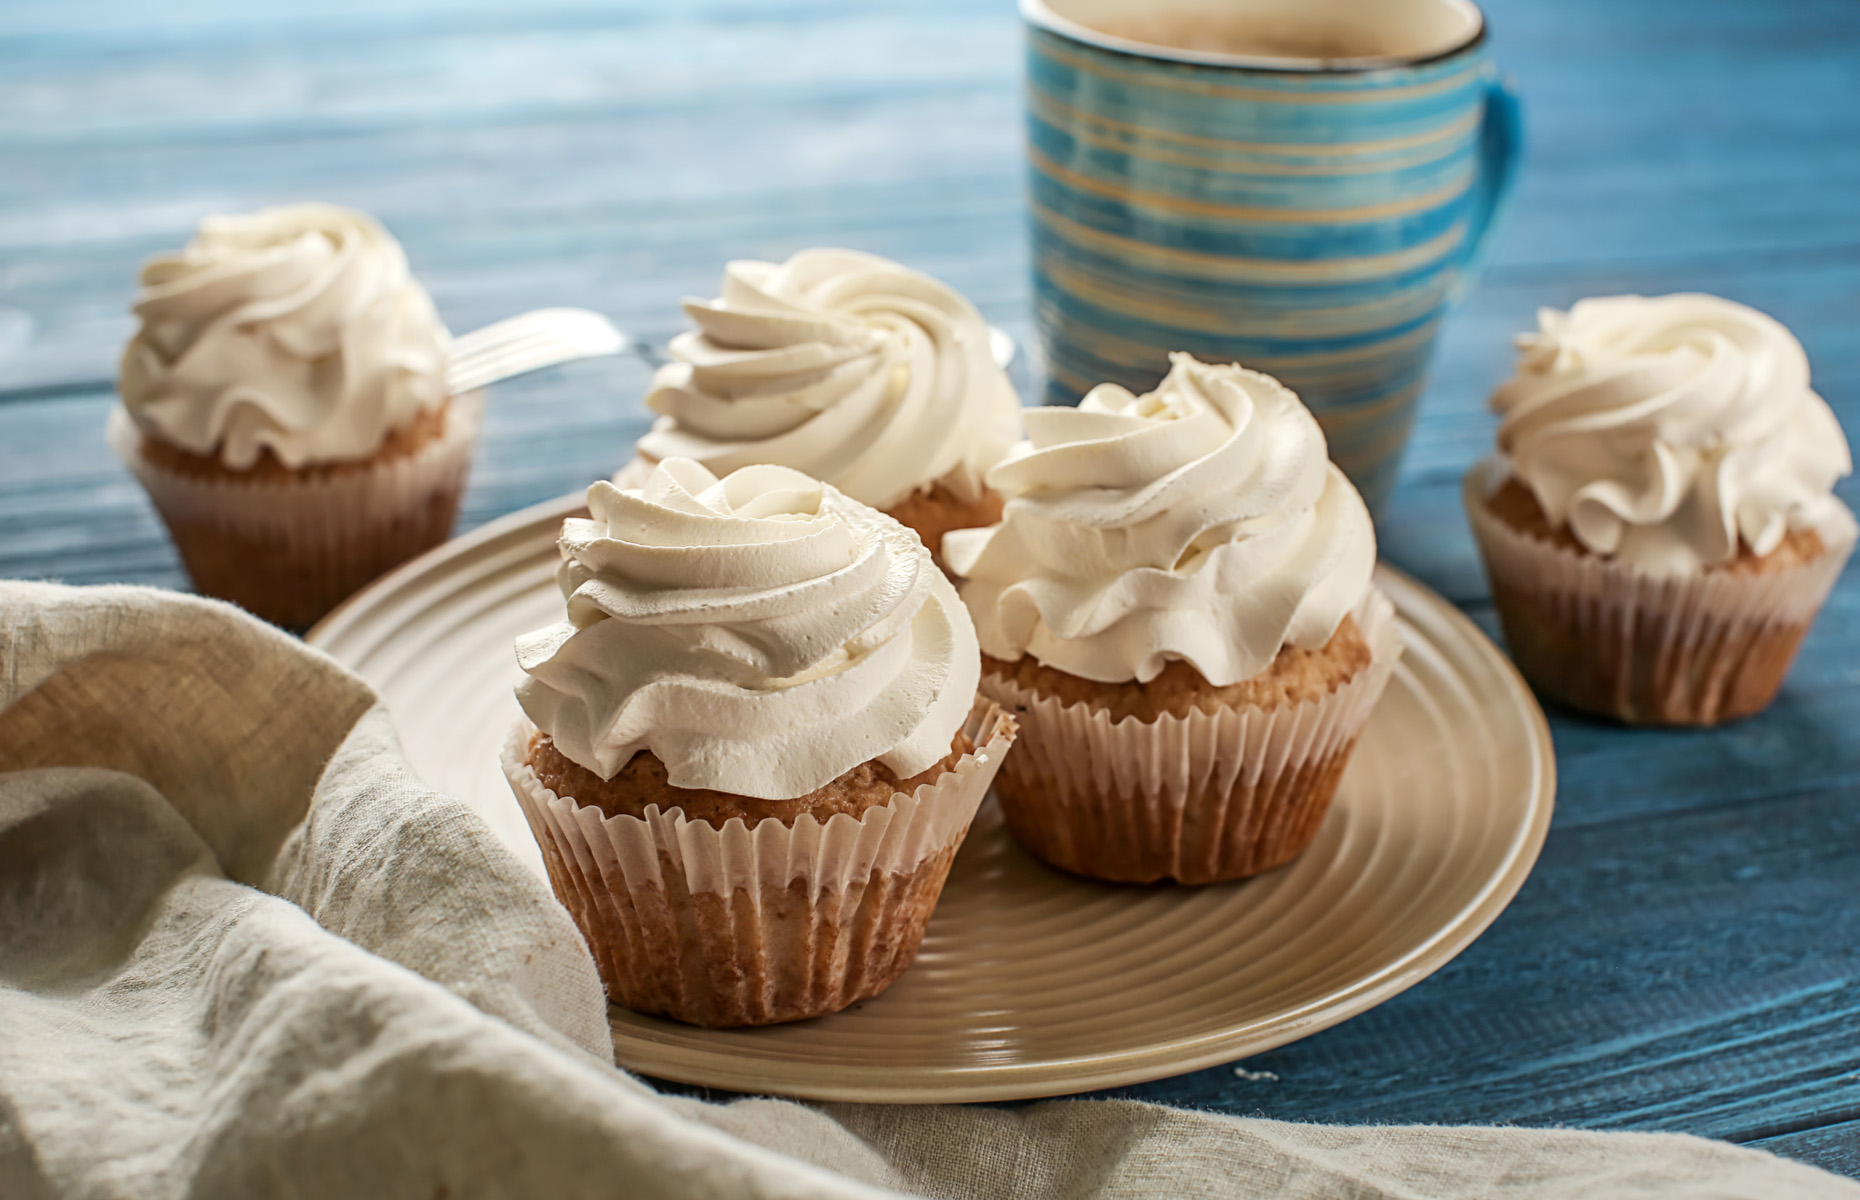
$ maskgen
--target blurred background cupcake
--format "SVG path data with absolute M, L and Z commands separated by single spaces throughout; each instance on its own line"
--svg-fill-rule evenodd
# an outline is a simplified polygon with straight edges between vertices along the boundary
M 1831 488 L 1853 468 L 1845 436 L 1827 404 L 1809 387 L 1809 367 L 1802 346 L 1779 322 L 1754 309 L 1706 294 L 1588 298 L 1566 312 L 1543 309 L 1538 333 L 1520 336 L 1517 373 L 1491 397 L 1501 421 L 1497 455 L 1470 472 L 1463 493 L 1512 657 L 1537 689 L 1577 709 L 1633 722 L 1702 725 L 1754 713 L 1769 704 L 1856 541 L 1856 522 Z
M 781 264 L 743 260 L 727 265 L 720 298 L 683 306 L 698 328 L 676 337 L 646 399 L 660 419 L 637 445 L 646 465 L 674 456 L 692 457 L 719 474 L 759 462 L 799 469 L 914 529 L 935 557 L 947 530 L 991 524 L 1000 515 L 1000 502 L 982 478 L 1020 437 L 1018 398 L 991 350 L 988 327 L 971 303 L 947 285 L 881 257 L 848 250 L 820 249 L 801 252 Z
M 135 309 L 140 325 L 121 358 L 121 407 L 111 412 L 110 443 L 147 489 L 199 592 L 230 600 L 283 627 L 307 626 L 367 581 L 449 536 L 480 425 L 481 397 L 447 395 L 448 333 L 394 238 L 365 214 L 327 205 L 303 204 L 206 219 L 183 252 L 154 258 L 143 269 Z
M 1369 514 L 1355 489 L 1327 457 L 1323 433 L 1296 396 L 1268 376 L 1179 354 L 1157 390 L 1139 397 L 1116 385 L 1097 386 L 1076 408 L 1032 408 L 1024 414 L 1030 441 L 988 476 L 1006 499 L 1003 522 L 990 529 L 953 532 L 944 545 L 984 649 L 982 691 L 1018 717 L 1023 736 L 996 783 L 1008 828 L 1037 857 L 1075 873 L 1112 881 L 1205 883 L 1247 876 L 1291 860 L 1310 844 L 1324 819 L 1355 742 L 1400 653 L 1390 603 L 1370 584 L 1377 551 Z
M 819 1016 L 885 990 L 912 962 L 959 845 L 1014 736 L 1014 722 L 976 693 L 979 653 L 969 616 L 915 534 L 895 521 L 792 469 L 747 466 L 720 480 L 693 460 L 669 458 L 636 490 L 598 482 L 587 493 L 591 517 L 564 522 L 558 578 L 567 619 L 519 640 L 521 720 L 503 750 L 503 768 L 539 842 L 556 893 L 580 925 L 614 1002 L 705 1026 L 757 1025 Z

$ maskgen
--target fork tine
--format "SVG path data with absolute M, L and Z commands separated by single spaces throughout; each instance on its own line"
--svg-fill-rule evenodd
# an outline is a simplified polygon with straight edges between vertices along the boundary
M 563 336 L 591 342 L 618 339 L 622 336 L 606 318 L 589 310 L 574 309 L 537 310 L 497 322 L 453 340 L 454 357 L 468 356 L 540 332 L 557 332 Z
M 473 340 L 460 350 L 455 346 L 452 357 L 454 361 L 467 360 L 503 350 L 514 345 L 543 341 L 548 341 L 566 345 L 604 345 L 625 340 L 612 326 L 604 325 L 600 327 L 572 328 L 555 325 L 538 325 L 521 329 L 492 340 Z
M 501 363 L 510 363 L 532 358 L 545 358 L 555 355 L 612 352 L 616 347 L 610 338 L 597 341 L 564 338 L 551 334 L 539 334 L 511 341 L 466 357 L 454 359 L 448 366 L 452 373 L 475 374 Z
M 485 357 L 448 371 L 448 383 L 457 390 L 470 390 L 491 381 L 508 377 L 546 365 L 587 356 L 587 351 L 579 347 L 531 346 L 517 348 L 514 352 Z
M 615 353 L 607 350 L 591 351 L 584 347 L 555 348 L 544 351 L 499 357 L 474 365 L 467 369 L 448 372 L 447 381 L 449 391 L 454 394 L 479 388 L 495 382 L 549 366 L 578 359 Z
M 585 309 L 542 309 L 507 319 L 454 339 L 447 371 L 448 392 L 456 395 L 518 374 L 578 358 L 620 353 L 631 347 L 633 341 L 599 314 Z

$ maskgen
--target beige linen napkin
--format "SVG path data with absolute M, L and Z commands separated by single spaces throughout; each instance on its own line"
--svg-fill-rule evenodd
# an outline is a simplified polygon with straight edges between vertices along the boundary
M 472 813 L 411 776 L 385 713 L 367 685 L 325 657 L 224 605 L 152 590 L 0 583 L 0 1197 L 505 1196 L 750 1197 L 1312 1197 L 1860 1197 L 1860 1186 L 1753 1151 L 1684 1136 L 1418 1127 L 1316 1127 L 1188 1112 L 1129 1102 L 1051 1102 L 1011 1111 L 957 1107 L 806 1106 L 767 1099 L 718 1106 L 661 1095 L 612 1066 L 599 980 L 568 916 Z

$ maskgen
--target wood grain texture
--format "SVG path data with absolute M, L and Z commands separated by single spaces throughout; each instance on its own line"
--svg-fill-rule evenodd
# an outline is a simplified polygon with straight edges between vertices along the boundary
M 1852 1177 L 1860 1175 L 1860 1121 L 1842 1121 L 1750 1139 L 1746 1144 L 1817 1166 L 1827 1170 Z
M 873 5 L 844 0 L 791 3 L 430 0 L 134 5 L 118 0 L 10 0 L 0 18 L 0 345 L 0 575 L 185 583 L 148 505 L 100 438 L 137 261 L 183 241 L 203 212 L 310 197 L 371 209 L 400 236 L 450 324 L 461 330 L 539 304 L 587 304 L 654 342 L 677 330 L 679 297 L 712 292 L 724 261 L 838 242 L 889 254 L 945 277 L 1019 338 L 1030 332 L 1019 151 L 1019 36 L 1011 5 L 995 0 Z M 1511 909 L 1448 969 L 1387 1005 L 1315 1037 L 1249 1061 L 1125 1091 L 1149 1098 L 1306 1121 L 1474 1121 L 1682 1130 L 1747 1142 L 1860 1176 L 1860 882 L 1860 580 L 1838 587 L 1775 708 L 1715 732 L 1631 732 L 1553 712 L 1561 782 L 1558 814 L 1541 865 Z M 1851 430 L 1860 423 L 1860 7 L 1845 0 L 1493 0 L 1493 53 L 1525 94 L 1530 157 L 1485 282 L 1448 324 L 1401 488 L 1382 528 L 1384 553 L 1493 626 L 1482 575 L 1459 509 L 1457 477 L 1491 442 L 1483 401 L 1538 307 L 1616 291 L 1709 290 L 1759 306 L 1791 325 L 1808 349 L 1817 385 Z M 559 369 L 497 389 L 461 524 L 469 526 L 614 470 L 641 429 L 645 363 L 615 360 Z

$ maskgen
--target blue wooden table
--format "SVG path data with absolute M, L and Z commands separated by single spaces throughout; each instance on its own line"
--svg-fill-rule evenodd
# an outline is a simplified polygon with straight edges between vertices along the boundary
M 712 294 L 724 260 L 840 243 L 891 255 L 947 279 L 1017 337 L 1030 337 L 1019 138 L 1019 31 L 1009 1 L 729 0 L 536 0 L 306 0 L 258 5 L 227 0 L 7 0 L 0 8 L 0 575 L 186 585 L 144 497 L 101 440 L 137 262 L 182 243 L 203 213 L 313 197 L 366 208 L 396 231 L 455 331 L 546 303 L 593 306 L 653 343 L 678 331 L 680 297 Z M 1717 732 L 1632 732 L 1552 714 L 1561 785 L 1555 822 L 1540 864 L 1509 911 L 1457 961 L 1400 998 L 1319 1036 L 1242 1063 L 1124 1090 L 1130 1096 L 1296 1120 L 1463 1122 L 1680 1130 L 1740 1141 L 1860 1176 L 1860 737 L 1860 582 L 1849 569 L 1772 711 Z M 1509 371 L 1509 339 L 1543 306 L 1621 291 L 1711 290 L 1768 310 L 1799 333 L 1821 392 L 1860 435 L 1860 4 L 1839 0 L 1491 0 L 1494 48 L 1526 97 L 1531 147 L 1516 205 L 1485 282 L 1449 324 L 1399 493 L 1382 529 L 1384 552 L 1494 628 L 1484 585 L 1458 506 L 1457 479 L 1492 436 L 1482 398 Z M 643 362 L 613 360 L 572 366 L 498 389 L 462 521 L 468 526 L 612 472 L 642 427 Z

